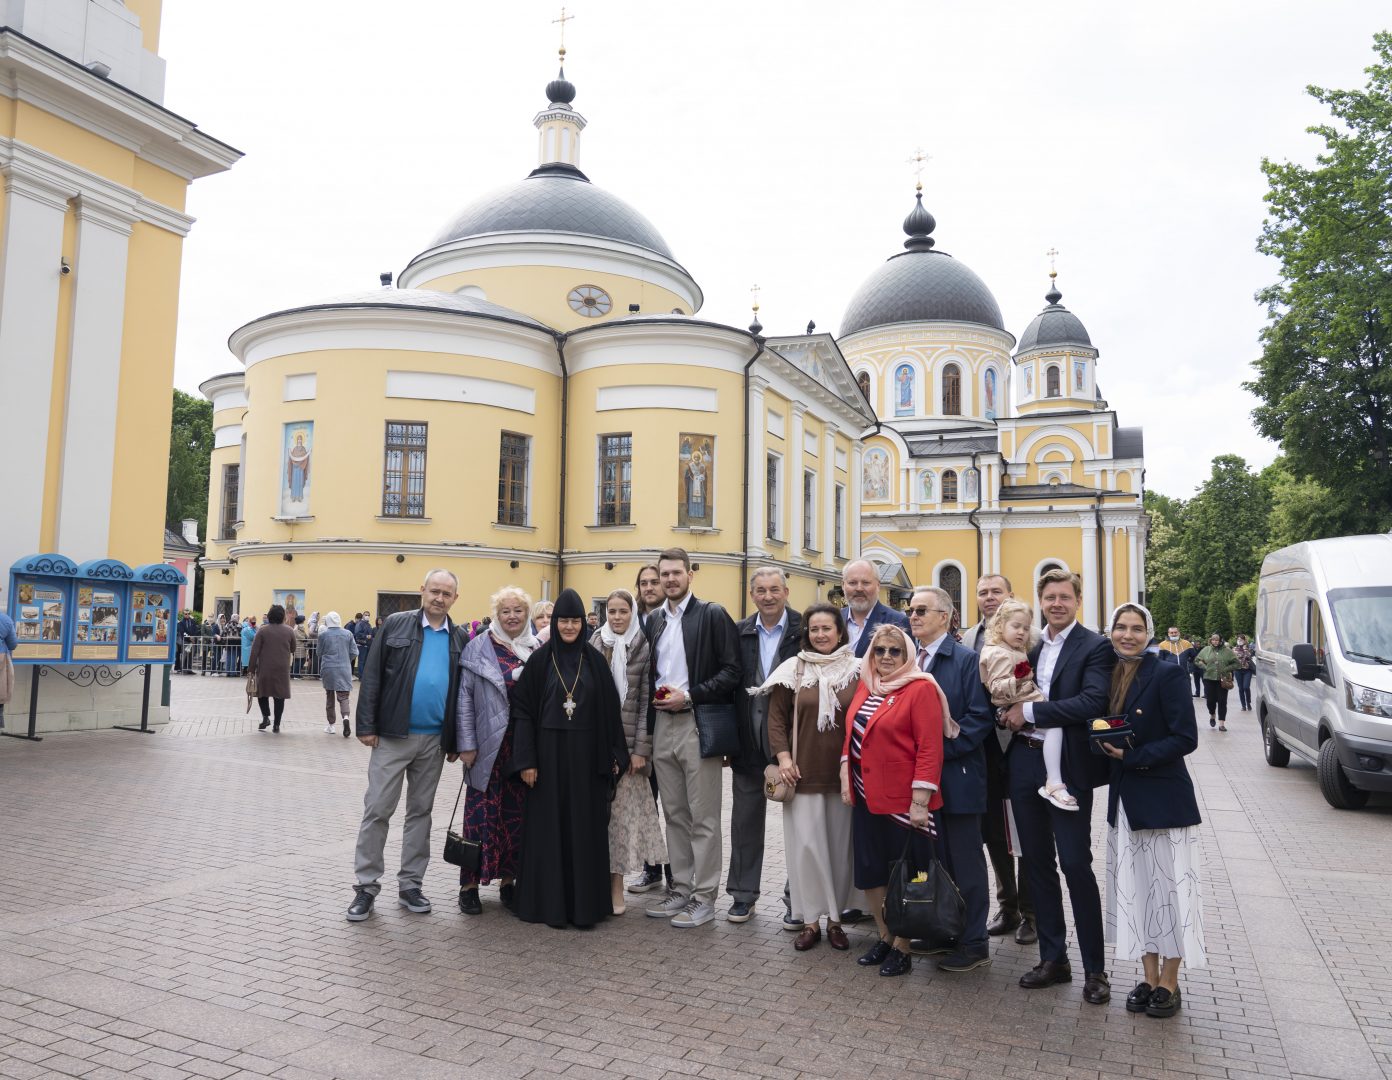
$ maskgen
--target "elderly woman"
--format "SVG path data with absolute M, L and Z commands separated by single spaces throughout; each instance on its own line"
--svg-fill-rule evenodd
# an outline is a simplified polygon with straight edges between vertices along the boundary
M 463 649 L 460 659 L 461 674 L 456 709 L 458 744 L 468 787 L 461 834 L 481 844 L 481 858 L 477 875 L 461 868 L 458 908 L 466 915 L 481 914 L 478 883 L 499 880 L 499 899 L 508 910 L 516 910 L 515 885 L 526 789 L 512 769 L 513 729 L 510 719 L 511 700 L 524 665 L 538 645 L 529 627 L 531 599 L 520 587 L 507 585 L 491 597 L 492 621 L 488 629 L 476 635 Z
M 1208 644 L 1199 653 L 1195 659 L 1195 665 L 1202 673 L 1210 727 L 1217 725 L 1219 731 L 1226 731 L 1227 704 L 1232 675 L 1239 665 L 1235 652 L 1225 644 L 1221 634 L 1215 633 L 1210 636 Z M 1229 680 L 1229 686 L 1223 686 L 1224 678 Z
M 606 598 L 606 623 L 591 636 L 590 643 L 601 651 L 612 675 L 619 698 L 622 723 L 629 756 L 626 769 L 619 779 L 608 825 L 612 912 L 617 916 L 625 913 L 624 874 L 648 864 L 661 865 L 666 859 L 665 843 L 656 807 L 650 796 L 648 781 L 653 742 L 646 717 L 651 677 L 649 645 L 636 616 L 636 600 L 628 590 L 618 589 Z
M 266 622 L 255 632 L 248 658 L 248 673 L 256 678 L 257 694 L 262 720 L 257 729 L 263 731 L 273 726 L 273 733 L 279 733 L 285 702 L 291 695 L 290 674 L 296 643 L 294 630 L 285 625 L 286 611 L 281 605 L 272 605 L 267 612 Z M 274 722 L 271 713 L 271 701 L 274 701 Z
M 534 634 L 538 634 L 549 627 L 553 606 L 553 602 L 545 600 L 539 600 L 532 605 L 531 613 L 532 629 Z
M 242 622 L 240 630 L 240 669 L 243 674 L 247 673 L 250 657 L 250 652 L 257 628 L 257 620 L 255 616 L 251 616 Z
M 356 647 L 352 634 L 342 627 L 338 612 L 329 611 L 318 628 L 318 656 L 321 680 L 324 691 L 327 723 L 325 733 L 335 733 L 335 702 L 342 717 L 344 738 L 350 736 L 349 703 L 352 686 L 352 660 Z
M 1110 636 L 1118 659 L 1112 673 L 1109 708 L 1113 715 L 1124 715 L 1134 730 L 1131 747 L 1103 746 L 1112 759 L 1109 792 L 1106 897 L 1106 932 L 1119 961 L 1142 961 L 1144 978 L 1126 998 L 1126 1010 L 1159 1018 L 1171 1017 L 1180 1009 L 1179 970 L 1182 962 L 1197 968 L 1206 964 L 1202 911 L 1198 826 L 1201 820 L 1193 785 L 1183 759 L 1197 748 L 1197 729 L 1184 671 L 1146 652 L 1153 630 L 1150 612 L 1138 604 L 1122 604 L 1112 614 Z
M 943 805 L 939 790 L 945 738 L 954 738 L 959 732 L 936 680 L 915 665 L 916 652 L 909 635 L 897 626 L 882 625 L 875 631 L 862 662 L 859 685 L 847 713 L 852 718 L 844 738 L 840 771 L 842 801 L 853 807 L 854 886 L 864 891 L 879 932 L 879 941 L 856 962 L 864 966 L 878 966 L 881 976 L 902 976 L 912 969 L 909 940 L 891 937 L 882 913 L 891 863 L 901 858 L 907 845 L 916 864 L 925 867 L 934 857 L 936 835 L 932 812 Z
M 782 782 L 795 790 L 794 799 L 782 804 L 784 843 L 792 910 L 803 914 L 804 928 L 794 942 L 794 949 L 805 952 L 821 941 L 820 917 L 827 917 L 827 942 L 836 950 L 849 950 L 849 942 L 840 922 L 840 912 L 865 903 L 853 887 L 852 811 L 840 798 L 839 766 L 846 730 L 846 711 L 858 687 L 861 664 L 850 649 L 848 633 L 839 609 L 827 603 L 815 603 L 803 613 L 801 650 L 780 665 L 753 694 L 769 694 L 768 739 Z

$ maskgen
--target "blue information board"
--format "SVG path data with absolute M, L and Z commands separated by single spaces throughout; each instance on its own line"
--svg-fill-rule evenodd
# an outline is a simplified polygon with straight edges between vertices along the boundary
M 174 660 L 179 589 L 187 580 L 184 574 L 174 567 L 162 562 L 135 568 L 129 588 L 129 636 L 125 644 L 123 659 L 129 662 L 150 662 L 168 664 Z
M 77 565 L 62 555 L 49 553 L 32 555 L 16 562 L 10 569 L 8 612 L 15 624 L 17 644 L 12 656 L 13 663 L 61 663 L 66 661 Z
M 78 567 L 74 583 L 74 603 L 71 638 L 68 655 L 71 662 L 120 662 L 127 637 L 130 616 L 129 593 L 134 571 L 123 562 L 113 559 L 100 559 L 87 562 Z

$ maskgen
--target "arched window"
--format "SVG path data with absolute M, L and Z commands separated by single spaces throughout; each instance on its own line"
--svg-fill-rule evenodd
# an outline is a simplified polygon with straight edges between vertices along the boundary
M 959 616 L 962 611 L 962 572 L 960 568 L 954 565 L 947 565 L 940 568 L 938 586 L 947 592 L 951 598 L 954 607 Z
M 945 470 L 942 475 L 941 486 L 943 503 L 955 502 L 958 500 L 958 480 L 957 473 L 953 470 Z
M 1049 366 L 1046 372 L 1046 397 L 1057 397 L 1061 396 L 1060 376 L 1060 369 L 1056 366 Z
M 857 382 L 859 387 L 867 402 L 873 403 L 871 397 L 871 389 L 870 376 L 868 371 L 861 371 L 857 376 Z
M 961 378 L 961 369 L 955 364 L 949 364 L 943 368 L 943 414 L 948 415 L 961 415 L 962 411 Z

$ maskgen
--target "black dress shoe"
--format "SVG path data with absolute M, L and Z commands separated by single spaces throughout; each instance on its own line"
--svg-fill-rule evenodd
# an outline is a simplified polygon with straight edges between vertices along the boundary
M 1016 929 L 1014 939 L 1017 944 L 1028 945 L 1037 943 L 1038 937 L 1037 930 L 1032 919 L 1023 917 L 1020 924 Z
M 1140 1013 L 1145 1011 L 1156 989 L 1148 983 L 1143 981 L 1130 992 L 1125 1000 L 1126 1011 L 1133 1013 Z
M 926 939 L 913 939 L 910 943 L 910 950 L 912 954 L 931 956 L 946 955 L 952 952 L 954 948 L 953 943 L 941 943 Z
M 895 948 L 890 948 L 889 953 L 879 969 L 879 974 L 884 977 L 893 977 L 908 974 L 912 967 L 912 958 L 910 954 L 901 952 Z
M 1019 978 L 1019 987 L 1026 989 L 1038 989 L 1072 981 L 1071 968 L 1067 962 L 1059 963 L 1044 961 Z
M 1181 991 L 1177 988 L 1172 992 L 1163 987 L 1159 987 L 1154 991 L 1145 1010 L 1146 1015 L 1157 1018 L 1168 1018 L 1173 1016 L 1179 1011 L 1181 1004 Z
M 482 908 L 477 887 L 473 888 L 461 888 L 459 892 L 458 905 L 461 912 L 468 915 L 478 915 L 482 913 Z
M 1084 1000 L 1092 1004 L 1104 1004 L 1110 1000 L 1111 993 L 1109 980 L 1106 972 L 1086 972 L 1083 994 Z
M 271 726 L 271 720 L 267 717 L 262 720 L 258 726 L 258 731 L 263 731 Z
M 500 884 L 499 891 L 499 895 L 500 901 L 506 910 L 516 915 L 517 908 L 516 889 L 515 883 Z
M 882 964 L 891 951 L 891 944 L 882 940 L 876 942 L 867 952 L 857 959 L 857 963 L 862 966 L 878 966 Z
M 1021 920 L 1018 914 L 1007 912 L 1000 909 L 988 924 L 986 933 L 990 936 L 1002 936 L 1016 929 L 1020 925 Z
M 869 917 L 867 913 L 861 909 L 857 908 L 850 908 L 843 910 L 840 914 L 840 920 L 843 925 L 853 925 L 861 922 Z

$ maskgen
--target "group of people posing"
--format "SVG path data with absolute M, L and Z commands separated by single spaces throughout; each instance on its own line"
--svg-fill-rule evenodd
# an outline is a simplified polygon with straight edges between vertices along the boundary
M 422 588 L 422 608 L 388 617 L 364 665 L 357 714 L 357 737 L 372 750 L 348 921 L 370 918 L 380 887 L 388 825 L 406 788 L 398 903 L 415 913 L 432 910 L 421 888 L 430 852 L 431 809 L 444 762 L 463 761 L 464 812 L 460 835 L 479 847 L 478 865 L 461 870 L 458 906 L 468 916 L 483 912 L 480 886 L 497 882 L 499 903 L 526 922 L 588 927 L 627 910 L 627 895 L 655 892 L 643 913 L 682 929 L 713 921 L 722 863 L 723 767 L 732 769 L 727 920 L 745 923 L 760 898 L 769 792 L 792 790 L 781 806 L 787 874 L 783 921 L 797 950 L 852 948 L 844 926 L 868 909 L 878 933 L 857 961 L 887 977 L 907 975 L 915 954 L 936 954 L 938 969 L 960 974 L 990 963 L 989 937 L 1015 932 L 1018 942 L 1038 942 L 1041 962 L 1019 979 L 1024 989 L 1072 981 L 1058 869 L 1067 882 L 1089 1003 L 1110 1000 L 1104 940 L 1113 940 L 1119 960 L 1142 961 L 1145 979 L 1127 996 L 1127 1009 L 1164 1018 L 1180 1008 L 1179 967 L 1205 963 L 1196 832 L 1199 810 L 1183 759 L 1198 743 L 1182 668 L 1161 661 L 1146 608 L 1124 603 L 1101 635 L 1077 622 L 1082 582 L 1067 571 L 1046 572 L 1035 591 L 1045 628 L 998 574 L 976 585 L 982 621 L 957 638 L 951 597 L 939 588 L 918 588 L 905 615 L 878 602 L 879 578 L 869 562 L 851 562 L 842 574 L 846 608 L 820 602 L 795 613 L 780 568 L 759 567 L 748 582 L 755 613 L 736 624 L 721 606 L 693 596 L 689 555 L 675 547 L 606 599 L 603 622 L 592 630 L 581 597 L 566 589 L 547 611 L 513 585 L 494 594 L 489 632 L 472 637 L 448 619 L 458 583 L 449 571 L 433 571 Z M 919 867 L 935 858 L 950 872 L 966 908 L 966 930 L 948 944 L 895 938 L 882 915 L 892 864 L 907 853 Z M 1095 788 L 1109 785 L 1106 910 L 1092 868 L 1091 811 Z M 1130 742 L 1095 754 L 1089 747 L 1092 721 L 1107 717 L 1129 721 Z M 733 714 L 739 748 L 712 749 L 713 732 Z M 991 918 L 987 852 L 995 869 L 999 909 Z

